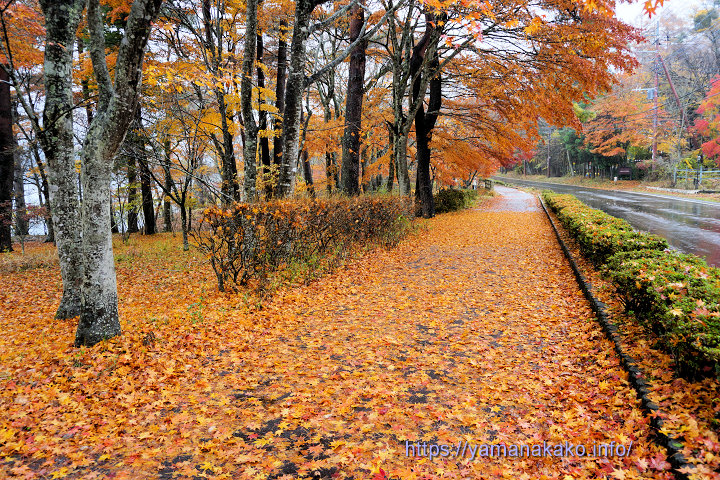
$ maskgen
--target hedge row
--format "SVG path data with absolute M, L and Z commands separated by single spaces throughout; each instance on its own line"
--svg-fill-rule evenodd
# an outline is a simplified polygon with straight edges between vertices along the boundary
M 623 252 L 648 249 L 654 249 L 663 250 L 668 248 L 667 241 L 659 236 L 637 232 L 626 221 L 609 215 L 599 210 L 590 208 L 571 195 L 554 194 L 546 191 L 542 195 L 548 205 L 556 214 L 563 225 L 578 242 L 583 253 L 596 265 L 603 265 L 609 257 L 619 252 Z
M 439 214 L 454 211 L 462 210 L 470 206 L 478 197 L 478 193 L 476 190 L 466 189 L 459 189 L 449 188 L 447 189 L 442 189 L 434 194 L 435 212 Z
M 543 192 L 544 199 L 573 237 L 577 239 L 583 251 L 615 285 L 617 291 L 626 308 L 646 328 L 657 334 L 662 347 L 673 354 L 679 373 L 691 377 L 713 373 L 720 374 L 720 269 L 711 267 L 701 258 L 668 250 L 666 241 L 653 235 L 635 232 L 626 222 L 584 205 L 573 196 Z
M 208 256 L 218 282 L 218 287 L 222 292 L 229 285 L 245 284 L 251 278 L 266 280 L 269 274 L 295 262 L 316 264 L 322 258 L 338 254 L 355 244 L 376 244 L 386 246 L 395 245 L 408 232 L 413 213 L 413 205 L 407 197 L 381 196 L 308 200 L 283 200 L 251 204 L 238 203 L 226 209 L 215 206 L 205 210 L 201 223 L 193 235 L 198 248 Z

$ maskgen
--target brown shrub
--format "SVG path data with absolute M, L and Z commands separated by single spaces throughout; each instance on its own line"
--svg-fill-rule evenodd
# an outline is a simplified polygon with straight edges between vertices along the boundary
M 199 249 L 207 255 L 218 280 L 218 288 L 223 292 L 228 285 L 243 285 L 252 277 L 264 281 L 269 274 L 295 262 L 313 262 L 355 245 L 372 245 L 393 246 L 399 242 L 407 232 L 412 218 L 412 204 L 409 199 L 393 196 L 360 196 L 362 197 L 306 200 L 282 200 L 252 204 L 238 203 L 227 209 L 212 206 L 205 211 L 202 220 L 192 234 Z

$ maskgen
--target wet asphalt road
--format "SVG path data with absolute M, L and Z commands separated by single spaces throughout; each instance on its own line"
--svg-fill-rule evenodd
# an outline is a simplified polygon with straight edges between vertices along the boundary
M 600 209 L 614 216 L 625 219 L 636 229 L 657 234 L 667 239 L 671 246 L 681 251 L 704 257 L 710 265 L 720 267 L 720 203 L 652 194 L 594 189 L 575 186 L 502 178 L 504 182 L 544 189 L 549 189 L 559 193 L 569 193 L 594 208 Z

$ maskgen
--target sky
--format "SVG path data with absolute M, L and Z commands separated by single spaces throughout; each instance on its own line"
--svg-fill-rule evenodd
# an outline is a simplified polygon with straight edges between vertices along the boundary
M 644 1 L 641 0 L 631 4 L 617 2 L 616 12 L 619 18 L 627 23 L 637 26 L 645 26 L 649 21 L 653 21 L 656 17 L 654 14 L 650 20 L 645 12 L 643 14 L 643 7 Z M 665 0 L 663 7 L 658 8 L 657 15 L 661 16 L 665 13 L 673 12 L 680 17 L 687 17 L 696 10 L 700 9 L 703 4 L 707 3 L 700 0 Z

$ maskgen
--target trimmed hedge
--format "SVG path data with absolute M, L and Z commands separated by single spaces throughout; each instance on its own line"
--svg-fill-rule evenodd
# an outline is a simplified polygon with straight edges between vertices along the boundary
M 673 355 L 679 372 L 685 376 L 694 377 L 711 373 L 720 374 L 720 269 L 711 267 L 699 257 L 668 250 L 666 242 L 658 237 L 632 232 L 625 222 L 588 207 L 572 196 L 543 192 L 543 198 L 554 211 L 573 237 L 581 244 L 581 250 L 597 264 L 602 263 L 602 273 L 612 281 L 625 307 L 646 328 L 658 335 L 660 346 Z
M 583 253 L 596 265 L 603 265 L 611 255 L 621 252 L 650 249 L 665 250 L 668 246 L 667 241 L 659 236 L 635 231 L 630 224 L 623 220 L 609 215 L 599 210 L 590 208 L 571 195 L 562 195 L 544 191 L 543 197 L 548 206 L 554 211 L 563 225 L 578 242 Z
M 668 251 L 649 250 L 614 255 L 603 270 L 613 281 L 628 311 L 632 311 L 641 323 L 659 335 L 663 347 L 673 354 L 680 371 L 683 375 L 694 376 L 712 371 L 719 374 L 720 360 L 720 269 L 709 267 L 706 262 L 697 256 Z
M 205 210 L 200 226 L 192 233 L 198 248 L 207 255 L 217 278 L 219 290 L 224 291 L 227 285 L 244 284 L 252 277 L 265 281 L 269 274 L 293 263 L 317 264 L 321 259 L 334 256 L 355 244 L 395 245 L 407 234 L 413 214 L 413 206 L 409 198 L 386 195 L 308 200 L 282 200 L 250 204 L 238 203 L 227 209 L 214 206 Z
M 460 210 L 469 207 L 478 197 L 478 193 L 476 190 L 468 189 L 459 189 L 450 188 L 446 189 L 442 189 L 434 194 L 435 211 L 437 214 Z

